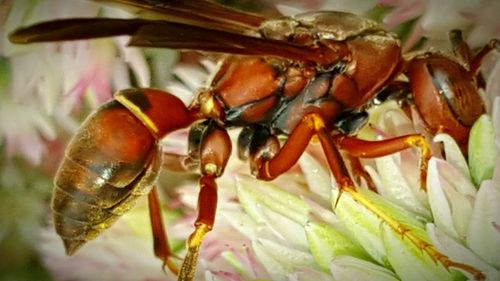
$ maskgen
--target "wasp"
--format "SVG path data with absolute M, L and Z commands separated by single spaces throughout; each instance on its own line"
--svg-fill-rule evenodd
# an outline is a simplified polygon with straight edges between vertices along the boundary
M 425 189 L 426 166 L 431 154 L 428 143 L 422 134 L 413 134 L 377 141 L 356 139 L 356 130 L 366 122 L 366 108 L 381 92 L 400 87 L 411 93 L 410 99 L 431 133 L 443 132 L 451 134 L 461 146 L 466 145 L 470 126 L 486 110 L 478 92 L 480 81 L 479 69 L 486 54 L 500 48 L 499 40 L 493 40 L 477 52 L 473 52 L 463 40 L 459 31 L 451 32 L 452 56 L 436 52 L 421 52 L 406 59 L 402 53 L 400 40 L 375 21 L 349 13 L 333 11 L 312 12 L 289 17 L 269 18 L 229 8 L 203 0 L 100 0 L 143 12 L 152 17 L 128 19 L 98 18 L 74 18 L 43 22 L 16 30 L 9 37 L 13 43 L 27 43 L 86 39 L 124 35 L 130 36 L 129 46 L 181 49 L 225 54 L 219 68 L 206 88 L 200 90 L 191 104 L 187 107 L 174 94 L 151 88 L 136 88 L 118 91 L 113 98 L 86 119 L 67 147 L 64 159 L 56 175 L 52 204 L 55 229 L 62 239 L 69 255 L 110 226 L 142 196 L 148 196 L 155 255 L 182 280 L 193 280 L 202 237 L 213 228 L 217 202 L 217 179 L 223 172 L 232 151 L 232 145 L 226 129 L 233 127 L 242 127 L 237 143 L 238 156 L 250 163 L 251 173 L 261 180 L 271 180 L 286 172 L 295 164 L 314 136 L 319 140 L 332 174 L 342 192 L 348 192 L 356 199 L 361 198 L 339 151 L 344 152 L 355 159 L 377 157 L 411 148 L 420 149 L 421 186 Z M 176 157 L 182 167 L 196 166 L 199 171 L 198 215 L 194 225 L 195 229 L 187 240 L 187 253 L 180 268 L 172 261 L 174 255 L 169 247 L 164 228 L 155 184 L 162 165 L 163 154 L 159 141 L 172 132 L 189 126 L 189 147 L 187 155 Z M 450 260 L 413 235 L 410 240 L 425 246 L 421 249 L 446 267 L 456 267 L 471 272 L 478 279 L 485 277 L 477 269 Z M 412 235 L 408 228 L 388 223 L 403 235 Z M 359 201 L 377 214 L 376 208 L 364 199 Z

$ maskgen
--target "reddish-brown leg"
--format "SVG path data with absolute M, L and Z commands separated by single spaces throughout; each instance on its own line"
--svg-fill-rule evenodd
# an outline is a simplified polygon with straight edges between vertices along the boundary
M 253 153 L 258 156 L 250 159 L 256 163 L 253 166 L 257 167 L 256 174 L 258 178 L 266 180 L 271 180 L 289 170 L 298 160 L 314 135 L 318 135 L 321 141 L 324 137 L 331 138 L 326 129 L 323 121 L 319 114 L 311 113 L 313 114 L 306 115 L 294 129 L 283 146 L 278 149 L 274 148 L 275 142 L 269 140 L 268 145 L 264 145 Z M 344 164 L 341 156 L 335 148 L 325 150 L 327 160 L 335 177 L 339 183 L 343 181 L 349 181 L 351 187 L 353 185 L 351 179 L 345 176 L 348 172 Z M 334 145 L 331 140 L 327 143 L 321 142 L 323 146 L 326 145 Z M 261 151 L 268 151 L 272 151 L 272 155 L 261 153 Z
M 256 172 L 258 178 L 266 180 L 271 180 L 275 178 L 290 169 L 297 161 L 306 148 L 313 135 L 317 135 L 320 139 L 329 165 L 334 177 L 341 188 L 346 187 L 354 188 L 354 185 L 348 175 L 349 174 L 344 164 L 341 156 L 332 141 L 329 135 L 322 119 L 319 114 L 313 113 L 303 117 L 301 121 L 295 128 L 289 136 L 286 142 L 273 156 L 268 159 L 261 157 L 252 158 L 258 168 Z M 266 147 L 261 147 L 262 150 L 267 149 Z M 323 141 L 328 138 L 327 142 Z M 324 149 L 326 145 L 328 148 Z M 259 155 L 258 151 L 256 154 Z
M 470 61 L 469 65 L 469 70 L 472 75 L 476 76 L 479 74 L 479 70 L 483 59 L 488 53 L 494 50 L 500 51 L 500 40 L 496 39 L 493 39 L 478 52 Z
M 285 172 L 295 164 L 307 146 L 313 135 L 325 134 L 326 130 L 323 122 L 320 116 L 316 114 L 311 114 L 304 117 L 290 135 L 286 143 L 273 156 L 266 159 L 265 157 L 257 157 L 253 159 L 258 167 L 257 173 L 257 177 L 262 179 L 271 180 Z M 366 141 L 343 135 L 337 135 L 332 138 L 334 143 L 355 157 L 364 157 L 369 158 L 383 156 L 409 148 L 414 147 L 420 148 L 422 156 L 421 167 L 422 180 L 425 187 L 425 181 L 427 165 L 431 155 L 429 147 L 423 136 L 416 134 L 379 141 Z M 335 171 L 348 171 L 342 164 L 342 167 L 337 167 Z M 340 157 L 331 155 L 332 159 Z M 261 150 L 268 149 L 264 145 Z
M 337 135 L 333 136 L 333 142 L 341 149 L 347 152 L 354 157 L 369 158 L 373 158 L 387 155 L 410 148 L 418 148 L 421 150 L 420 171 L 420 181 L 422 190 L 426 190 L 426 181 L 428 161 L 430 160 L 431 154 L 429 145 L 423 136 L 418 134 L 413 134 L 384 140 L 376 141 L 369 141 L 343 135 Z
M 225 129 L 219 128 L 214 122 L 208 124 L 205 132 L 203 133 L 199 148 L 199 155 L 195 156 L 199 160 L 200 170 L 202 175 L 199 182 L 200 189 L 198 199 L 198 216 L 194 224 L 195 230 L 190 236 L 187 241 L 187 253 L 178 276 L 178 280 L 186 281 L 193 280 L 195 273 L 199 250 L 204 237 L 213 227 L 216 213 L 217 201 L 217 187 L 215 179 L 222 174 L 231 153 L 231 141 Z
M 258 178 L 266 180 L 271 180 L 289 170 L 297 161 L 306 148 L 312 136 L 316 133 L 315 114 L 311 114 L 304 117 L 301 122 L 297 125 L 289 136 L 285 144 L 279 149 L 270 149 L 266 146 L 274 146 L 275 142 L 270 140 L 268 145 L 262 146 L 259 150 L 254 151 L 255 157 L 251 157 L 251 161 L 255 162 L 252 166 L 256 167 L 254 172 Z M 270 153 L 260 153 L 264 151 L 269 149 Z
M 450 40 L 454 54 L 460 58 L 462 62 L 468 65 L 470 73 L 474 76 L 478 75 L 479 69 L 483 59 L 488 53 L 494 50 L 500 51 L 500 40 L 496 39 L 492 39 L 488 44 L 484 46 L 473 56 L 468 44 L 463 40 L 462 33 L 460 30 L 452 30 L 449 35 Z
M 352 176 L 353 180 L 357 183 L 361 183 L 362 179 L 366 182 L 367 188 L 373 191 L 376 191 L 376 187 L 375 184 L 370 176 L 365 170 L 360 160 L 360 157 L 356 157 L 349 153 L 346 153 L 342 155 L 344 160 L 346 160 L 348 166 Z
M 468 64 L 471 60 L 472 56 L 470 48 L 466 42 L 463 39 L 461 30 L 452 30 L 449 34 L 449 39 L 451 43 L 452 47 L 453 53 L 463 61 L 461 62 Z
M 178 274 L 178 268 L 171 260 L 172 257 L 177 258 L 173 253 L 170 248 L 168 242 L 167 234 L 165 230 L 162 218 L 161 209 L 156 188 L 156 186 L 154 186 L 148 195 L 149 214 L 152 227 L 152 231 L 154 244 L 154 251 L 155 255 L 163 261 L 163 266 L 168 268 L 173 274 Z
M 490 52 L 494 50 L 500 51 L 500 41 L 496 39 L 491 40 L 488 44 L 484 46 L 473 56 L 470 48 L 467 43 L 463 39 L 461 30 L 454 30 L 450 32 L 450 39 L 452 46 L 453 51 L 455 55 L 461 58 L 462 62 L 467 66 L 469 73 L 472 77 L 476 77 L 478 87 L 484 87 L 485 83 L 483 78 L 479 72 L 480 67 L 485 56 Z
M 193 280 L 195 273 L 200 247 L 205 235 L 213 228 L 216 213 L 217 201 L 217 186 L 215 180 L 215 175 L 207 174 L 201 177 L 199 182 L 200 190 L 198 200 L 198 216 L 195 223 L 195 230 L 189 237 L 187 241 L 187 252 L 178 277 L 178 281 L 184 281 Z

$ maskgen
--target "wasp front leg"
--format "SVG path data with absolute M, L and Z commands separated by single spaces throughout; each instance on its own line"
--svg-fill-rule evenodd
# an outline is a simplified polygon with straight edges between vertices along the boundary
M 484 58 L 492 51 L 497 50 L 495 51 L 500 52 L 500 40 L 498 39 L 492 39 L 489 43 L 482 48 L 477 54 L 470 59 L 467 63 L 469 67 L 469 73 L 474 76 L 478 78 L 480 68 Z M 466 42 L 461 44 L 466 45 Z M 462 39 L 460 35 L 460 40 Z
M 188 159 L 193 163 L 198 163 L 201 174 L 199 182 L 200 189 L 198 199 L 198 215 L 194 225 L 195 229 L 187 241 L 187 253 L 181 268 L 178 279 L 183 281 L 192 280 L 195 274 L 199 251 L 200 247 L 205 235 L 213 228 L 216 213 L 217 203 L 217 185 L 215 179 L 222 175 L 225 168 L 231 152 L 231 142 L 226 130 L 220 127 L 212 120 L 207 120 L 192 126 L 190 133 L 190 143 Z
M 248 157 L 250 161 L 252 172 L 257 178 L 265 180 L 271 180 L 279 176 L 287 171 L 295 165 L 302 154 L 305 150 L 313 136 L 317 136 L 326 135 L 330 138 L 322 118 L 319 114 L 312 113 L 303 117 L 288 137 L 287 141 L 280 147 L 276 137 L 268 132 L 266 128 L 260 128 L 246 129 L 250 132 L 247 137 L 240 136 L 239 144 L 241 150 L 240 155 Z M 331 170 L 341 189 L 345 187 L 354 187 L 350 179 L 346 168 L 341 157 L 337 152 L 338 156 L 326 155 L 329 164 L 334 166 Z M 325 150 L 325 153 L 330 153 L 332 150 Z M 330 161 L 335 158 L 339 161 Z M 331 140 L 329 142 L 333 144 Z

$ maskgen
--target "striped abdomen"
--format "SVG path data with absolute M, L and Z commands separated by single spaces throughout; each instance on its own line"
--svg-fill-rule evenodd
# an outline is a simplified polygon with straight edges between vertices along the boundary
M 161 164 L 160 151 L 157 141 L 169 133 L 189 125 L 194 121 L 192 114 L 178 98 L 166 92 L 153 89 L 131 89 L 118 92 L 113 100 L 104 105 L 86 120 L 69 144 L 63 161 L 56 176 L 52 204 L 55 228 L 63 240 L 68 254 L 72 254 L 87 241 L 93 239 L 112 224 L 118 217 L 131 208 L 138 197 L 147 194 L 151 189 L 157 178 Z
M 116 101 L 111 101 L 86 120 L 67 148 L 65 158 L 56 176 L 52 204 L 55 228 L 63 240 L 68 254 L 71 254 L 87 241 L 94 238 L 113 223 L 119 216 L 132 207 L 134 202 L 137 197 L 148 193 L 157 176 L 159 163 L 157 155 L 159 151 L 155 138 L 142 122 L 127 109 Z

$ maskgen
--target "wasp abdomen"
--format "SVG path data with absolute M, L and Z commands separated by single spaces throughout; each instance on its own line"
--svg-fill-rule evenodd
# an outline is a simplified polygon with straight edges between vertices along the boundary
M 63 238 L 68 255 L 74 252 L 85 242 L 94 238 L 102 231 L 110 226 L 119 216 L 132 207 L 137 197 L 148 193 L 157 175 L 158 165 L 156 160 L 159 150 L 155 138 L 144 124 L 127 109 L 116 101 L 111 101 L 91 116 L 84 124 L 71 141 L 66 152 L 66 156 L 55 178 L 55 188 L 52 203 L 56 231 Z

